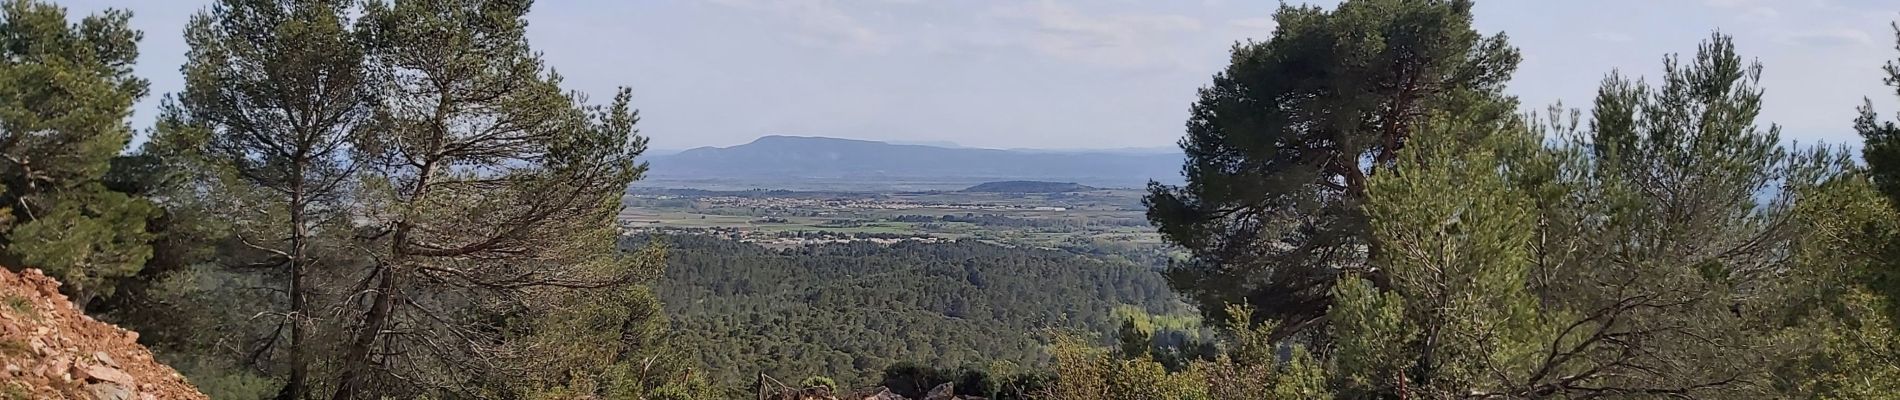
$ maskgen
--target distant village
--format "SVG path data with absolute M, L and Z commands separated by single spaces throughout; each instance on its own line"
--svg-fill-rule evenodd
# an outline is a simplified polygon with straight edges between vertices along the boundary
M 921 235 L 910 235 L 847 233 L 812 231 L 789 232 L 781 231 L 763 231 L 754 229 L 731 227 L 716 227 L 694 228 L 638 226 L 623 220 L 621 224 L 621 233 L 626 236 L 645 235 L 689 235 L 706 236 L 746 243 L 752 243 L 771 248 L 783 248 L 829 244 L 864 242 L 886 245 L 909 242 L 920 243 L 942 243 L 952 241 L 945 238 Z

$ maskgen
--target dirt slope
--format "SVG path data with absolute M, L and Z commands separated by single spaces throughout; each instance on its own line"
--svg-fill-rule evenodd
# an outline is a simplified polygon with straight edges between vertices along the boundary
M 0 267 L 0 400 L 27 399 L 91 399 L 134 400 L 207 399 L 173 369 L 155 361 L 149 351 L 136 343 L 137 333 L 91 319 L 78 310 L 57 290 L 59 283 L 34 268 L 16 273 Z

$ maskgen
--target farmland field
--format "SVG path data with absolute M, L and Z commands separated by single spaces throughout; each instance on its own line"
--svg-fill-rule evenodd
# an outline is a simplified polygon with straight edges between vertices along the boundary
M 1156 267 L 1164 263 L 1165 255 L 1160 239 L 1145 219 L 1139 201 L 1141 190 L 1112 189 L 1059 193 L 979 193 L 952 191 L 898 192 L 802 191 L 773 190 L 719 191 L 687 189 L 637 189 L 626 195 L 618 223 L 628 232 L 655 232 L 715 235 L 753 243 L 787 245 L 813 242 L 903 238 L 941 240 L 977 240 L 1007 245 L 1069 250 L 1112 257 Z

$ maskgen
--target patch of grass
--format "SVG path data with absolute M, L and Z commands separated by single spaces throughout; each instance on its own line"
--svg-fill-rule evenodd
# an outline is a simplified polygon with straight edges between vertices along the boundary
M 23 356 L 31 354 L 31 349 L 26 342 L 16 339 L 10 339 L 6 340 L 0 340 L 0 356 Z
M 5 384 L 5 388 L 0 388 L 0 399 L 11 400 L 29 400 L 33 398 L 33 394 L 29 393 L 23 383 L 15 382 Z
M 28 298 L 16 295 L 7 295 L 0 303 L 4 303 L 6 307 L 15 313 L 28 316 L 32 316 L 36 314 L 32 304 Z

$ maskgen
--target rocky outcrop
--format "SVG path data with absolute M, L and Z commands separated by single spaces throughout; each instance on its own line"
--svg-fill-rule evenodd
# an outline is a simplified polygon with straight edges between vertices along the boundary
M 16 273 L 0 267 L 0 398 L 132 400 L 207 399 L 174 370 L 155 361 L 149 351 L 136 343 L 138 334 L 89 318 L 58 292 L 59 283 L 35 268 Z

